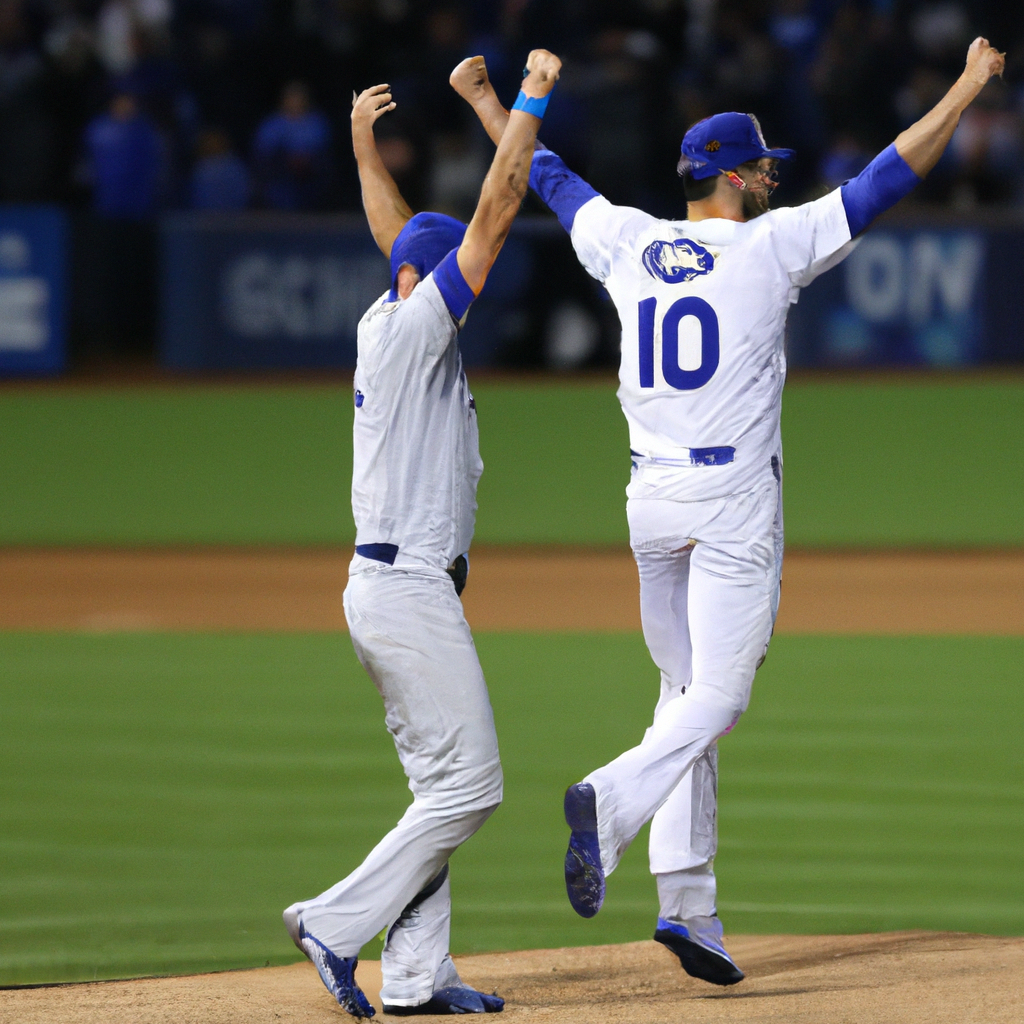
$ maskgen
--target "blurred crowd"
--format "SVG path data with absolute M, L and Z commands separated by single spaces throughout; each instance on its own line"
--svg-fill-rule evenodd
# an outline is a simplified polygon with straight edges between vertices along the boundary
M 359 192 L 347 136 L 352 92 L 380 82 L 391 83 L 399 108 L 378 124 L 382 154 L 413 206 L 464 214 L 471 209 L 491 152 L 482 134 L 447 84 L 448 71 L 465 55 L 484 53 L 501 97 L 511 103 L 527 50 L 541 44 L 564 57 L 564 74 L 541 136 L 613 201 L 677 214 L 681 197 L 674 171 L 679 140 L 687 125 L 720 109 L 756 112 L 771 143 L 795 148 L 799 156 L 784 173 L 777 201 L 791 204 L 845 179 L 939 98 L 960 71 L 970 39 L 981 32 L 1009 53 L 1005 80 L 993 82 L 964 117 L 949 151 L 918 199 L 965 210 L 983 204 L 1024 205 L 1024 22 L 1017 4 L 991 0 L 434 0 L 0 0 L 0 202 L 58 201 L 108 217 L 141 222 L 165 208 L 316 210 L 358 210 Z
M 413 209 L 437 209 L 467 218 L 494 150 L 466 107 L 448 86 L 448 73 L 465 55 L 484 54 L 500 97 L 511 105 L 529 48 L 545 46 L 563 57 L 563 75 L 540 137 L 610 199 L 668 217 L 680 214 L 684 203 L 675 171 L 680 138 L 690 123 L 727 109 L 757 113 L 770 144 L 798 150 L 783 170 L 775 204 L 796 204 L 850 177 L 939 98 L 962 70 L 969 40 L 982 33 L 1009 53 L 1005 80 L 993 81 L 963 118 L 949 151 L 914 199 L 957 210 L 1024 205 L 1024 24 L 1019 4 L 1000 0 L 0 0 L 0 203 L 57 202 L 72 210 L 72 341 L 75 351 L 98 356 L 151 349 L 156 332 L 156 221 L 163 210 L 359 211 L 360 193 L 348 135 L 352 92 L 389 82 L 399 107 L 376 124 L 380 152 Z M 547 313 L 543 331 L 567 351 L 543 358 L 557 366 L 614 357 L 616 329 L 595 307 L 589 284 L 580 270 L 575 318 Z M 524 348 L 514 359 L 529 363 L 540 357 Z

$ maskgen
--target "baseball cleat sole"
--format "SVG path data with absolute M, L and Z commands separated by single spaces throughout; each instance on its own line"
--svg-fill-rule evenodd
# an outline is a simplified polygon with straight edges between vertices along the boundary
M 596 795 L 593 786 L 587 783 L 577 783 L 566 790 L 564 805 L 565 819 L 571 830 L 564 866 L 566 889 L 570 904 L 580 917 L 589 918 L 595 916 L 602 906 L 605 895 L 605 877 L 601 860 L 597 828 Z
M 664 945 L 678 957 L 683 968 L 689 975 L 716 985 L 725 986 L 736 984 L 745 977 L 722 946 L 711 936 L 698 936 L 691 934 L 685 925 L 672 923 L 659 918 L 654 940 Z

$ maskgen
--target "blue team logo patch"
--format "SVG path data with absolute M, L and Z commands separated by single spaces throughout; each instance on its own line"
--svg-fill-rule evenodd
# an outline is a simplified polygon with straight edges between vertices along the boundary
M 652 277 L 658 278 L 668 283 L 684 283 L 711 272 L 714 268 L 715 258 L 707 249 L 691 240 L 683 238 L 672 242 L 657 240 L 651 243 L 644 251 L 642 259 L 644 267 Z

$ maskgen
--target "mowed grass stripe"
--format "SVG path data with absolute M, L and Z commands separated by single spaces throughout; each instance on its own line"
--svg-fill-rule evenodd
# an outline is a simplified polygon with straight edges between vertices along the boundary
M 281 907 L 325 888 L 354 867 L 401 813 L 410 798 L 383 722 L 379 700 L 344 636 L 0 634 L 0 903 L 0 984 L 207 970 L 290 962 L 296 955 L 280 925 Z M 919 927 L 1015 934 L 1024 933 L 1024 830 L 1020 810 L 1024 779 L 1017 732 L 1024 701 L 1019 684 L 1024 638 L 845 638 L 781 636 L 758 677 L 750 710 L 721 746 L 720 903 L 729 932 L 829 932 Z M 563 787 L 640 739 L 657 696 L 658 678 L 639 635 L 480 634 L 477 640 L 495 706 L 506 776 L 506 804 L 453 859 L 453 946 L 458 951 L 581 945 L 649 938 L 657 908 L 641 835 L 609 882 L 607 906 L 590 922 L 575 917 L 565 902 L 561 868 L 566 832 L 560 809 Z
M 284 387 L 185 385 L 0 391 L 0 544 L 53 545 L 271 544 L 328 545 L 350 544 L 355 534 L 350 510 L 352 395 L 348 385 Z M 1024 474 L 1014 471 L 1024 453 L 1024 377 L 980 378 L 794 380 L 787 386 L 783 406 L 788 541 L 810 546 L 1018 546 L 1024 543 Z M 475 381 L 484 463 L 476 541 L 491 544 L 625 544 L 624 492 L 629 472 L 628 436 L 611 375 L 586 382 L 542 381 L 533 384 Z

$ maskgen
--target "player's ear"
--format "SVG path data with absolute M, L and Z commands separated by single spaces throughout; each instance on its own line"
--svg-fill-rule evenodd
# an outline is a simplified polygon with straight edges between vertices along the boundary
M 399 267 L 397 274 L 397 291 L 400 299 L 407 299 L 420 281 L 420 276 L 416 269 L 411 264 L 405 263 Z

